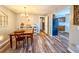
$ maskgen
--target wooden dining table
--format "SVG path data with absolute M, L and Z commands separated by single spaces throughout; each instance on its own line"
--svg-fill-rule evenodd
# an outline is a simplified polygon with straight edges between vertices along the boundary
M 15 36 L 15 32 L 18 33 L 16 32 L 21 32 L 21 35 L 25 35 L 27 38 L 30 34 L 31 42 L 32 44 L 33 42 L 33 36 L 34 30 L 32 29 L 28 29 L 24 30 L 17 30 L 9 34 L 10 38 L 10 47 L 12 48 L 13 47 L 12 42 L 13 44 L 13 38 L 11 38 Z M 28 41 L 27 42 L 28 44 Z

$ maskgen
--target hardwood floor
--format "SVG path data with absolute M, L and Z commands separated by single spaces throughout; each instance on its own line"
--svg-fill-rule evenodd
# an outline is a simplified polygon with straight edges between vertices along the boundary
M 5 53 L 69 53 L 69 51 L 67 49 L 68 45 L 66 43 L 68 42 L 63 40 L 63 41 L 58 37 L 60 36 L 56 37 L 52 37 L 48 36 L 45 34 L 41 32 L 39 35 L 34 35 L 34 42 L 31 47 L 30 42 L 30 38 L 29 41 L 29 47 L 27 45 L 26 43 L 24 47 L 24 49 L 21 44 L 19 45 L 18 49 L 15 48 L 16 44 L 15 46 L 15 41 L 13 41 L 13 47 L 11 50 L 10 45 L 8 41 L 7 45 L 4 45 L 7 47 L 2 51 L 0 52 Z M 28 47 L 28 49 L 27 51 L 27 46 Z M 21 43 L 22 43 L 22 42 L 21 41 Z M 64 42 L 64 43 L 63 44 L 63 42 Z M 32 50 L 32 48 L 33 48 L 33 49 Z

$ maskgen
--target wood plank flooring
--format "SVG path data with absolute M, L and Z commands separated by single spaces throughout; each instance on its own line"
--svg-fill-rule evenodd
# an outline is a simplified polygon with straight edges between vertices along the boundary
M 3 53 L 69 53 L 69 51 L 67 49 L 68 45 L 66 44 L 69 43 L 63 40 L 63 41 L 58 37 L 60 36 L 54 37 L 52 37 L 48 36 L 42 32 L 38 35 L 34 35 L 34 42 L 31 47 L 30 42 L 30 38 L 29 41 L 29 47 L 27 45 L 26 43 L 24 47 L 24 49 L 21 44 L 18 46 L 18 49 L 15 49 L 15 45 L 16 47 L 15 42 L 14 40 L 13 43 L 13 47 L 11 50 L 10 45 L 8 41 L 7 45 L 4 45 L 7 47 L 2 51 L 0 52 Z M 27 46 L 28 47 L 28 49 L 27 51 Z M 22 43 L 22 42 L 21 41 L 21 43 Z M 64 43 L 63 44 L 63 42 L 64 42 Z

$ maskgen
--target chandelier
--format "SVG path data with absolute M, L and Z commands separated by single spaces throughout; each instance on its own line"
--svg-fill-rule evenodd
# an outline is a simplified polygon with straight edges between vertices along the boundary
M 28 18 L 28 14 L 26 10 L 27 7 L 24 7 L 24 13 L 23 13 L 20 15 L 24 18 Z
M 25 17 L 28 17 L 28 13 L 26 11 L 26 7 L 24 7 L 25 13 Z

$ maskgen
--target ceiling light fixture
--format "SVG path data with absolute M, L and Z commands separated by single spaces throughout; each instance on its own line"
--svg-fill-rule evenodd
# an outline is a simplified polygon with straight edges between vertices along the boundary
M 26 11 L 26 7 L 24 7 L 25 13 L 25 17 L 28 18 L 28 13 Z

